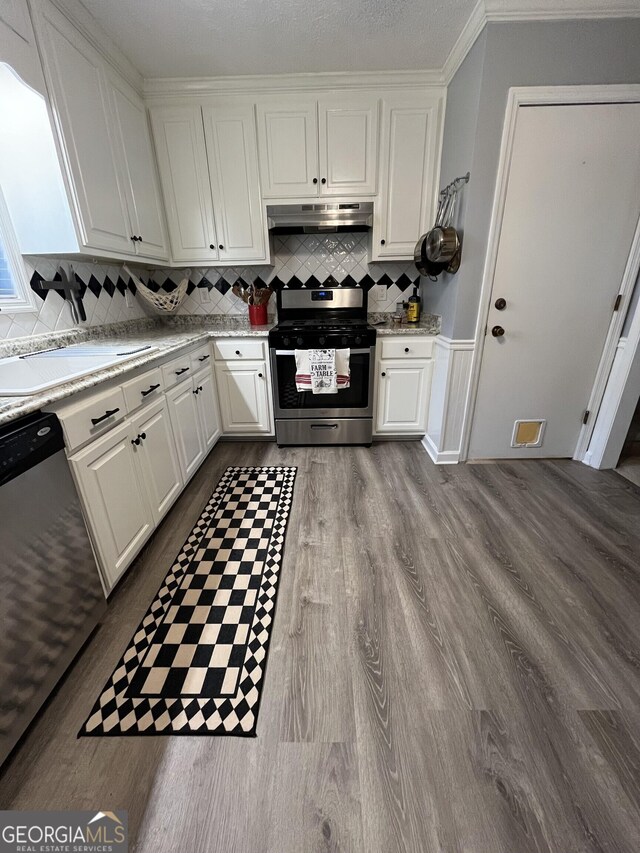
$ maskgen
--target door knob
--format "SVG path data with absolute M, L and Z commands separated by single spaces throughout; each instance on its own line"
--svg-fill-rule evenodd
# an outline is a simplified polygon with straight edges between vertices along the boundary
M 504 328 L 498 325 L 496 325 L 491 329 L 491 333 L 494 337 L 499 338 L 504 336 L 505 332 Z
M 498 298 L 495 303 L 495 308 L 498 310 L 504 310 L 507 304 L 505 299 L 503 298 Z

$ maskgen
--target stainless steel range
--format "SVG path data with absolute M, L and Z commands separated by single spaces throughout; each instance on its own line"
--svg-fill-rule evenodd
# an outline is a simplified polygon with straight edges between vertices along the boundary
M 376 330 L 367 324 L 367 294 L 360 286 L 322 289 L 282 289 L 277 296 L 279 324 L 270 331 L 269 338 L 275 417 L 276 440 L 279 445 L 371 444 L 373 415 L 373 374 L 375 358 Z M 333 393 L 316 395 L 309 390 L 297 391 L 295 350 L 318 349 L 349 349 L 350 385 Z

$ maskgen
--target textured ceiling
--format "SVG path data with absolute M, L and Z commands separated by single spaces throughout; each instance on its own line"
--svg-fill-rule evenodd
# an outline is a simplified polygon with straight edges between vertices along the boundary
M 475 5 L 475 0 L 81 0 L 124 53 L 145 77 L 178 77 L 319 72 L 433 69 L 440 69 Z

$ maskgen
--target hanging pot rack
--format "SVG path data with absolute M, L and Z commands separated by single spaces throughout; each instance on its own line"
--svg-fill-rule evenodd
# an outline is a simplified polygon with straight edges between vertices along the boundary
M 453 226 L 453 216 L 458 192 L 470 180 L 470 171 L 464 175 L 457 177 L 444 187 L 439 193 L 436 220 L 433 228 L 419 239 L 415 247 L 414 258 L 418 271 L 423 275 L 435 281 L 441 273 L 446 271 L 450 274 L 454 274 L 459 270 L 461 255 L 461 243 L 456 230 Z M 436 247 L 445 252 L 440 255 L 432 253 Z

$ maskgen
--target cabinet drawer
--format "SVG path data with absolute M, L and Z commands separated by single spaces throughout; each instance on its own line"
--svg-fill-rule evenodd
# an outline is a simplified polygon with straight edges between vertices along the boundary
M 428 358 L 432 357 L 433 347 L 433 338 L 422 337 L 418 336 L 406 336 L 404 337 L 395 337 L 383 338 L 380 342 L 381 346 L 380 351 L 380 357 L 384 359 L 391 358 Z
M 205 366 L 210 365 L 212 359 L 211 356 L 211 351 L 209 343 L 207 343 L 190 354 L 190 360 L 192 373 L 198 371 Z
M 265 346 L 265 342 L 261 340 L 235 339 L 228 339 L 226 340 L 215 340 L 213 345 L 216 360 L 232 361 L 244 359 L 245 360 L 261 360 L 266 359 Z
M 189 353 L 173 360 L 161 368 L 163 382 L 165 390 L 191 376 L 194 372 L 191 362 L 191 355 Z
M 162 373 L 160 368 L 156 368 L 141 375 L 123 384 L 123 391 L 128 412 L 134 411 L 143 404 L 155 400 L 158 396 L 162 394 L 164 387 Z
M 97 437 L 107 431 L 122 419 L 126 413 L 126 405 L 122 387 L 115 387 L 58 411 L 58 416 L 62 423 L 68 448 L 72 450 L 80 446 L 89 440 Z

